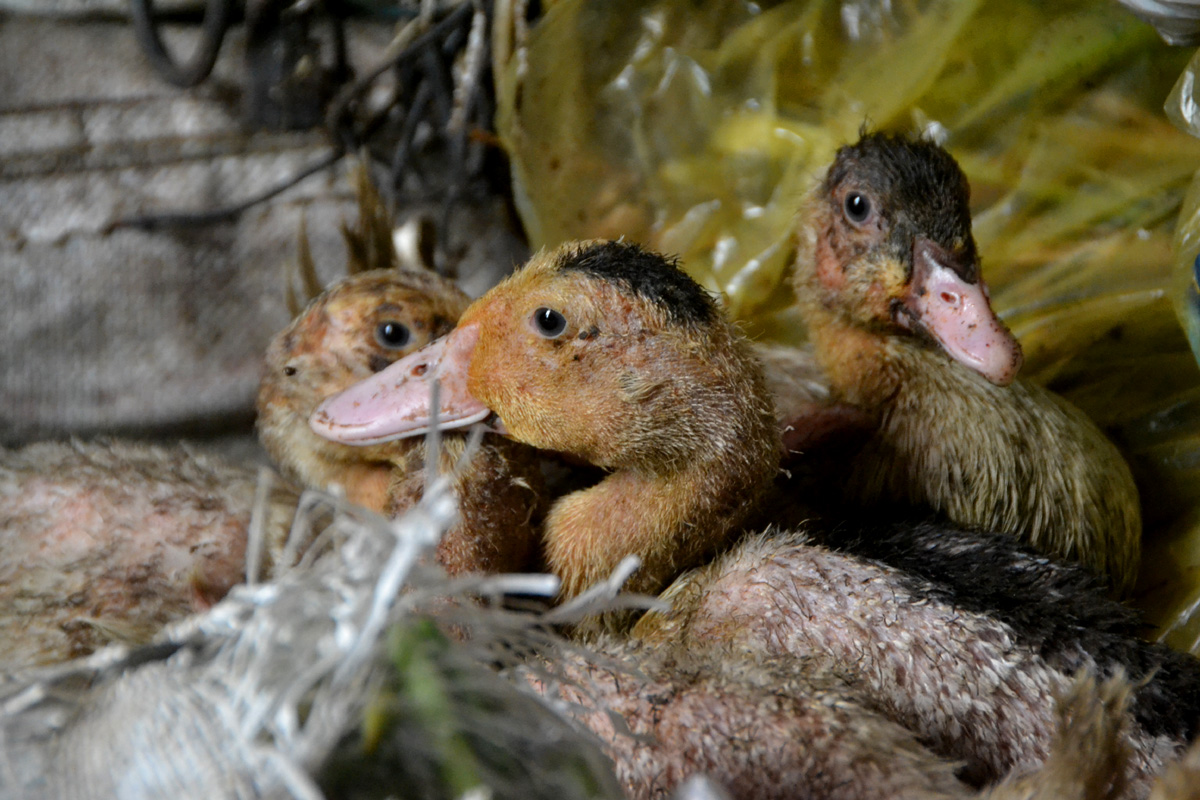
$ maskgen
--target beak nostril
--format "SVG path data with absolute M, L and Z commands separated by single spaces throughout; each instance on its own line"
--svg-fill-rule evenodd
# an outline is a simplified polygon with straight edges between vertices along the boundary
M 428 364 L 422 363 L 413 367 L 410 374 L 414 377 L 421 377 L 427 372 L 428 368 Z
M 953 306 L 958 306 L 961 297 L 955 293 L 943 291 L 940 296 L 942 301 Z

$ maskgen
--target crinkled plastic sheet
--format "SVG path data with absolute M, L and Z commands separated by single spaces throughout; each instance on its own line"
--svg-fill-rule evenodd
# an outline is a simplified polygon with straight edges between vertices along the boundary
M 1193 351 L 1200 360 L 1200 260 L 1200 173 L 1185 198 L 1180 215 L 1175 238 L 1176 257 L 1175 264 L 1175 276 L 1172 287 L 1177 314 L 1186 332 Z M 1200 53 L 1196 53 L 1180 76 L 1165 107 L 1168 115 L 1177 126 L 1200 139 L 1200 100 L 1197 96 L 1196 85 L 1197 71 L 1200 67 Z
M 1166 43 L 1177 45 L 1200 45 L 1200 5 L 1193 0 L 1120 0 L 1122 4 L 1139 17 L 1154 25 Z
M 536 247 L 575 238 L 623 236 L 676 255 L 702 284 L 725 295 L 730 310 L 752 332 L 787 343 L 803 339 L 786 274 L 795 210 L 839 145 L 855 139 L 861 127 L 925 133 L 946 143 L 972 181 L 975 232 L 996 307 L 1022 341 L 1027 357 L 1024 376 L 1049 384 L 1090 413 L 1121 445 L 1139 478 L 1147 520 L 1142 597 L 1150 614 L 1177 646 L 1195 647 L 1200 640 L 1176 632 L 1190 617 L 1188 597 L 1200 594 L 1200 490 L 1200 373 L 1171 310 L 1173 228 L 1190 181 L 1200 162 L 1200 142 L 1172 125 L 1161 108 L 1190 53 L 1165 46 L 1153 28 L 1114 3 L 983 0 L 722 2 L 561 0 L 551 5 L 499 76 L 499 130 L 511 156 L 519 211 Z

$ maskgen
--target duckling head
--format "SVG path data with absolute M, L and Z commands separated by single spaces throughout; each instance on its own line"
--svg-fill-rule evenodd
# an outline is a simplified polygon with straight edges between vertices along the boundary
M 1013 381 L 1022 363 L 1021 347 L 992 310 L 971 231 L 968 181 L 948 152 L 930 142 L 876 133 L 840 149 L 823 182 L 808 199 L 806 225 L 802 228 L 795 284 L 802 304 L 836 318 L 842 325 L 882 337 L 903 337 L 943 351 L 950 357 L 998 386 Z
M 451 283 L 432 273 L 386 269 L 361 273 L 342 281 L 312 301 L 292 323 L 277 335 L 268 348 L 257 404 L 259 436 L 265 448 L 287 475 L 306 484 L 324 486 L 331 482 L 342 482 L 341 471 L 347 462 L 369 463 L 373 453 L 339 444 L 314 435 L 306 422 L 321 401 L 378 372 L 451 330 L 470 300 Z M 380 489 L 387 484 L 380 478 Z

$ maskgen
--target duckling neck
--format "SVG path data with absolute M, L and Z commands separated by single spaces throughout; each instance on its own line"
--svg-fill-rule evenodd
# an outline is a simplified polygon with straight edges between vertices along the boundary
M 630 469 L 615 472 L 595 487 L 566 496 L 551 509 L 545 525 L 546 552 L 551 570 L 562 579 L 562 596 L 571 597 L 608 576 L 626 555 L 637 554 L 643 562 L 626 587 L 633 592 L 657 593 L 677 574 L 716 552 L 732 538 L 763 496 L 777 467 L 778 449 L 771 449 L 752 458 L 739 457 L 731 451 L 719 452 L 666 475 Z
M 834 399 L 873 411 L 879 408 L 895 395 L 904 383 L 908 362 L 884 337 L 855 325 L 817 303 L 809 303 L 805 312 L 815 356 L 828 378 Z
M 451 576 L 472 573 L 494 573 L 523 571 L 531 568 L 535 548 L 536 526 L 544 492 L 538 465 L 531 449 L 516 442 L 487 436 L 463 464 L 467 446 L 467 436 L 452 432 L 445 435 L 439 455 L 439 472 L 453 475 L 452 487 L 459 505 L 459 522 L 443 535 L 437 549 L 437 560 Z M 397 456 L 388 501 L 387 516 L 396 517 L 413 507 L 424 493 L 426 447 L 420 443 Z

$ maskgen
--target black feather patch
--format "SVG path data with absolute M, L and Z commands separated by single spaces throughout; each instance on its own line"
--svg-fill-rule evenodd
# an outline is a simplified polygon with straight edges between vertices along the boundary
M 840 148 L 825 180 L 826 191 L 832 193 L 843 185 L 869 191 L 881 205 L 882 214 L 897 230 L 904 229 L 905 236 L 922 235 L 928 237 L 949 251 L 961 254 L 965 264 L 976 264 L 976 251 L 971 232 L 968 180 L 955 160 L 947 151 L 932 142 L 879 133 L 871 133 L 863 136 L 858 143 Z M 974 281 L 978 275 L 967 275 L 964 279 Z
M 577 271 L 601 280 L 617 282 L 640 297 L 662 308 L 672 322 L 682 325 L 710 325 L 719 313 L 711 296 L 678 267 L 676 260 L 643 249 L 635 244 L 611 241 L 594 244 L 590 244 L 564 254 L 558 266 L 561 271 Z

